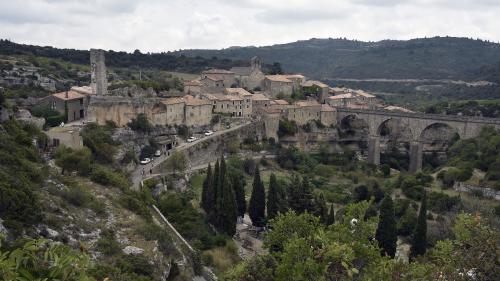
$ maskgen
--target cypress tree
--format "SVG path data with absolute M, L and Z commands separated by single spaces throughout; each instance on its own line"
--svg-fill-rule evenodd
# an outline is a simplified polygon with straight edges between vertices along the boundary
M 235 198 L 237 206 L 237 214 L 239 217 L 243 217 L 246 211 L 245 188 L 244 190 L 245 182 L 243 177 L 234 176 L 232 180 L 233 184 L 233 189 L 235 194 Z
M 321 222 L 325 224 L 327 223 L 328 217 L 328 210 L 325 199 L 323 193 L 320 193 L 319 196 L 316 197 L 315 202 L 315 210 L 314 214 L 319 217 Z
M 326 223 L 327 225 L 331 225 L 335 223 L 335 214 L 334 205 L 332 204 L 330 208 L 330 209 Z
M 236 231 L 237 209 L 236 202 L 234 192 L 232 187 L 229 183 L 229 181 L 226 176 L 222 183 L 222 187 L 221 192 L 219 198 L 218 211 L 219 209 L 218 218 L 218 222 L 217 229 L 222 232 L 230 236 L 234 235 Z M 225 174 L 225 172 L 221 170 L 221 174 Z
M 415 230 L 413 234 L 413 238 L 411 250 L 411 257 L 416 257 L 416 256 L 425 254 L 426 250 L 427 240 L 427 210 L 426 193 L 424 192 L 419 212 L 419 215 L 417 220 L 417 224 Z
M 249 204 L 249 215 L 252 221 L 252 224 L 259 227 L 264 226 L 265 216 L 265 192 L 263 184 L 260 177 L 260 173 L 258 167 L 256 167 L 254 176 L 252 193 Z
M 390 195 L 386 195 L 382 201 L 380 207 L 379 221 L 377 230 L 375 236 L 381 249 L 382 253 L 389 256 L 393 258 L 396 252 L 397 234 L 397 229 L 394 211 L 393 201 Z
M 288 196 L 289 202 L 289 206 L 290 208 L 298 213 L 300 213 L 301 205 L 301 185 L 302 185 L 300 177 L 296 174 L 292 177 L 292 180 L 289 185 L 289 198 Z
M 275 174 L 273 172 L 270 177 L 269 187 L 268 191 L 267 202 L 267 215 L 269 219 L 271 219 L 275 217 L 279 211 L 279 200 L 280 200 L 278 192 L 278 186 Z
M 205 211 L 208 215 L 210 209 L 213 208 L 214 204 L 213 199 L 213 192 L 212 175 L 212 171 L 210 163 L 208 166 L 207 173 L 206 177 L 203 183 L 202 190 L 201 206 Z
M 305 212 L 314 213 L 315 209 L 314 204 L 314 197 L 312 187 L 309 181 L 308 177 L 304 177 L 302 183 L 302 187 L 300 190 L 301 195 L 300 198 L 300 207 L 299 212 L 301 213 Z
M 212 183 L 211 184 L 211 188 L 212 194 L 210 202 L 212 202 L 212 204 L 209 208 L 208 217 L 209 222 L 214 225 L 216 225 L 216 221 L 218 213 L 217 210 L 218 196 L 217 192 L 220 181 L 220 169 L 219 160 L 217 159 L 214 170 Z

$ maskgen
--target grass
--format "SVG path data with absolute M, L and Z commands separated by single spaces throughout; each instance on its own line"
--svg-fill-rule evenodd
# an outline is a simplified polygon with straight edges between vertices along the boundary
M 229 241 L 226 245 L 227 246 L 219 247 L 204 251 L 202 255 L 202 258 L 205 264 L 213 267 L 216 274 L 222 273 L 231 268 L 241 260 L 237 253 L 237 248 L 233 241 Z

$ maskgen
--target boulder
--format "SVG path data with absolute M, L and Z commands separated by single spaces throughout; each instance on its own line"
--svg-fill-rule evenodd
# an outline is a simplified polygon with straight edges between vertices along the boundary
M 123 250 L 123 252 L 127 255 L 134 254 L 142 254 L 144 251 L 144 249 L 138 247 L 132 246 L 126 246 Z

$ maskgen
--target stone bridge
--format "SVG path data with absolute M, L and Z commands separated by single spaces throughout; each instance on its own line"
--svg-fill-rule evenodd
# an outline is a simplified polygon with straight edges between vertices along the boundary
M 354 117 L 365 121 L 368 128 L 368 161 L 375 164 L 380 164 L 380 143 L 381 131 L 384 125 L 390 120 L 396 121 L 400 127 L 404 128 L 409 132 L 410 142 L 410 160 L 409 171 L 413 173 L 421 169 L 422 165 L 423 147 L 423 137 L 425 132 L 436 125 L 449 127 L 455 131 L 461 139 L 466 139 L 474 137 L 478 135 L 482 127 L 487 126 L 493 126 L 500 130 L 500 119 L 444 115 L 387 111 L 377 110 L 368 110 L 344 108 L 337 108 L 337 121 L 340 126 L 346 119 Z

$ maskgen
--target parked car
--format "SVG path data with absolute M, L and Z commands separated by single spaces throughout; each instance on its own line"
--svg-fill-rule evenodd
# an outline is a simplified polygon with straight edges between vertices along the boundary
M 204 134 L 205 136 L 209 136 L 213 134 L 214 132 L 210 130 L 208 132 L 207 130 Z
M 151 162 L 151 159 L 149 158 L 145 158 L 139 162 L 143 165 L 145 165 Z
M 192 136 L 193 137 L 189 137 L 187 140 L 188 144 L 189 143 L 196 141 L 198 139 L 196 137 Z
M 160 157 L 161 155 L 161 151 L 160 150 L 156 150 L 154 154 L 155 157 Z

